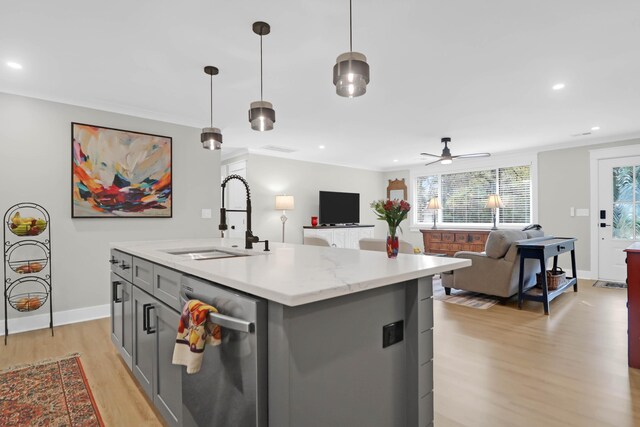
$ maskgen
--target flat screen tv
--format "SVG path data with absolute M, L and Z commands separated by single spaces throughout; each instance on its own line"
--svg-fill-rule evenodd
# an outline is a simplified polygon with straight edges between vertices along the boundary
M 359 214 L 360 206 L 360 197 L 359 193 L 347 193 L 341 192 L 319 191 L 319 222 L 326 225 L 331 224 L 357 224 L 360 220 Z

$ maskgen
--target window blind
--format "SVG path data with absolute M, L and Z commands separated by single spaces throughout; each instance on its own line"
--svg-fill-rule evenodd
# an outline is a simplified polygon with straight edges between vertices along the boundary
M 527 223 L 531 222 L 531 187 L 530 166 L 517 166 L 519 167 L 500 168 L 498 173 L 499 175 L 498 191 L 505 207 L 498 210 L 499 223 Z
M 488 223 L 492 222 L 492 213 L 490 209 L 484 208 L 489 195 L 495 193 L 496 183 L 496 169 L 488 170 L 450 174 L 442 175 L 442 190 L 443 212 L 442 223 Z
M 416 186 L 417 190 L 416 196 L 417 200 L 416 203 L 417 207 L 416 212 L 416 222 L 421 223 L 432 222 L 434 211 L 426 209 L 430 199 L 439 195 L 439 176 L 437 175 L 428 176 L 418 177 Z
M 428 202 L 433 197 L 439 196 L 442 205 L 441 218 L 441 223 L 472 224 L 492 224 L 492 210 L 485 207 L 487 199 L 490 194 L 499 194 L 506 208 L 499 209 L 498 214 L 499 223 L 508 224 L 531 224 L 531 191 L 532 191 L 530 166 L 516 166 L 478 171 L 423 176 L 416 178 L 415 222 L 425 224 L 433 222 L 433 212 L 427 209 Z

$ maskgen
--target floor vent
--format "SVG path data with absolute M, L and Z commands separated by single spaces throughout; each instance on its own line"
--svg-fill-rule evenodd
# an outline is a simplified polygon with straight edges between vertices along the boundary
M 292 153 L 298 150 L 293 149 L 291 148 L 278 146 L 272 145 L 267 145 L 267 146 L 260 147 L 265 150 L 269 150 L 284 153 Z

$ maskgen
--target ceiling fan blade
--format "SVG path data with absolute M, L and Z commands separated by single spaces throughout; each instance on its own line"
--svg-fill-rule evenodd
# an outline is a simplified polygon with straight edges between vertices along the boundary
M 428 153 L 420 153 L 420 155 L 425 156 L 438 157 L 438 158 L 442 157 L 440 155 L 436 155 Z
M 490 155 L 490 153 L 469 153 L 471 154 L 467 154 L 452 156 L 452 158 L 470 158 L 485 157 L 489 157 Z
M 427 166 L 435 163 L 439 163 L 441 160 L 439 159 L 437 160 L 436 160 L 426 164 L 424 165 Z

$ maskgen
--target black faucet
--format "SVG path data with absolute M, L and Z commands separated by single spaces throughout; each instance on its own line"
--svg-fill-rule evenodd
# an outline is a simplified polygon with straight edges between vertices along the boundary
M 254 236 L 251 229 L 251 211 L 252 213 L 250 191 L 249 186 L 246 180 L 240 175 L 233 174 L 226 177 L 221 184 L 222 192 L 222 206 L 220 210 L 220 221 L 219 228 L 224 238 L 224 231 L 228 229 L 226 222 L 226 212 L 246 212 L 247 216 L 247 228 L 245 234 L 245 249 L 253 249 L 253 243 L 258 243 L 262 242 L 266 245 L 264 251 L 269 251 L 269 244 L 268 240 L 260 241 L 258 236 Z M 240 180 L 244 185 L 246 189 L 246 209 L 244 210 L 226 209 L 224 200 L 226 184 L 233 179 Z

